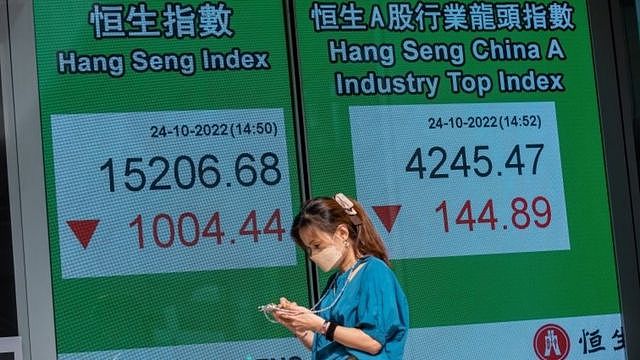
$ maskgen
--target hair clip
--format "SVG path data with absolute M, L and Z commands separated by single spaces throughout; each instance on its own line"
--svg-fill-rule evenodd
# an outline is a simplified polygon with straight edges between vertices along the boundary
M 334 197 L 334 199 L 345 211 L 348 215 L 357 215 L 357 211 L 354 209 L 354 205 L 352 201 L 348 199 L 345 195 L 341 193 L 337 193 Z

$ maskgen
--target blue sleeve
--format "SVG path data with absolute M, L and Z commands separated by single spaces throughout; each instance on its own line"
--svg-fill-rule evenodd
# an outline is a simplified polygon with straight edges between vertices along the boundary
M 397 338 L 398 332 L 405 333 L 408 329 L 408 307 L 406 299 L 392 271 L 382 262 L 377 263 L 369 261 L 366 266 L 369 267 L 362 278 L 359 303 L 357 308 L 358 320 L 356 326 L 383 346 L 390 340 Z

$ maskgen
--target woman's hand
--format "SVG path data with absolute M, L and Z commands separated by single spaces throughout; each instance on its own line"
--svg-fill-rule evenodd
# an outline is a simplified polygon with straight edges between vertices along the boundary
M 272 315 L 277 322 L 284 326 L 291 332 L 295 334 L 296 332 L 294 328 L 289 324 L 289 320 L 282 317 L 282 315 L 284 312 L 283 301 L 289 302 L 284 298 L 280 298 L 280 302 L 278 305 L 279 309 L 273 310 Z
M 290 302 L 285 298 L 281 298 L 277 308 L 272 314 L 277 321 L 284 326 L 300 340 L 307 349 L 311 349 L 314 338 L 314 333 L 301 324 L 298 318 L 299 316 L 313 314 L 310 310 L 298 305 L 294 302 Z M 323 325 L 320 322 L 320 327 Z
M 315 314 L 305 307 L 297 305 L 297 303 L 288 301 L 286 298 L 280 298 L 279 308 L 281 309 L 274 311 L 274 316 L 278 322 L 282 324 L 295 334 L 297 335 L 309 330 L 312 331 L 317 332 L 321 331 L 324 319 Z
M 325 320 L 308 309 L 289 301 L 285 298 L 280 298 L 279 309 L 273 312 L 275 319 L 286 327 L 299 338 L 308 349 L 312 346 L 313 336 L 309 336 L 309 331 L 314 332 L 322 332 L 322 326 Z M 382 344 L 375 340 L 358 328 L 349 328 L 341 326 L 337 326 L 334 333 L 334 341 L 338 342 L 348 347 L 364 351 L 374 355 L 380 352 L 382 348 Z

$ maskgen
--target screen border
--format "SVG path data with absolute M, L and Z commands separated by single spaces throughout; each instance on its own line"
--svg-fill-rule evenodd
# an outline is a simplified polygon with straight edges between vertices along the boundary
M 2 96 L 5 124 L 14 256 L 19 331 L 22 338 L 25 359 L 56 359 L 56 351 L 49 247 L 40 120 L 40 108 L 35 53 L 35 41 L 32 0 L 0 0 L 0 62 L 0 77 L 2 81 Z M 628 358 L 640 358 L 640 308 L 639 253 L 636 234 L 640 221 L 640 196 L 632 129 L 632 118 L 627 110 L 633 105 L 625 94 L 629 85 L 624 76 L 629 68 L 625 62 L 621 10 L 615 0 L 604 1 L 588 0 L 587 4 L 595 69 L 610 206 L 620 301 L 624 326 L 626 354 Z M 301 96 L 298 82 L 292 90 L 294 113 L 299 114 Z M 287 20 L 293 16 L 291 2 L 287 2 Z M 300 156 L 300 169 L 307 167 L 306 157 Z M 291 77 L 297 81 L 299 73 Z

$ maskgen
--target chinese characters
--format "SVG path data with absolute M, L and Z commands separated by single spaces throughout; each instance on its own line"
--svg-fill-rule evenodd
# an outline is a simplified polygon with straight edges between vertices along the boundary
M 142 2 L 137 5 L 132 4 L 127 8 L 123 5 L 108 5 L 94 4 L 90 12 L 88 21 L 94 28 L 94 38 L 98 39 L 113 38 L 139 38 L 150 37 L 181 38 L 233 37 L 235 31 L 229 26 L 233 10 L 222 1 L 214 5 L 208 2 L 201 4 L 195 8 L 191 6 L 178 3 L 166 3 L 163 10 L 159 11 L 149 9 L 146 3 Z

